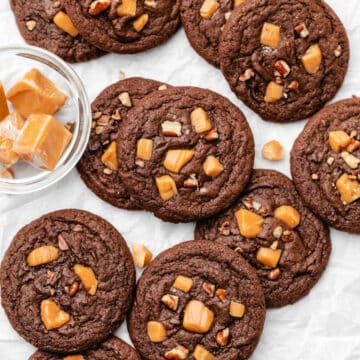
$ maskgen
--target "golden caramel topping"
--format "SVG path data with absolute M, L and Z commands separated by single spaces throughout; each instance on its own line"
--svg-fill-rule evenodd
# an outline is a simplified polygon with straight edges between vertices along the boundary
M 191 300 L 186 307 L 183 321 L 183 325 L 186 330 L 197 333 L 205 333 L 209 331 L 213 323 L 214 319 L 214 313 L 209 309 L 201 302 L 196 300 Z
M 153 149 L 153 140 L 149 139 L 141 138 L 143 139 L 139 139 L 137 143 L 137 157 L 144 160 L 150 160 L 152 155 Z
M 65 12 L 61 11 L 54 16 L 53 21 L 57 26 L 58 27 L 68 34 L 73 37 L 76 37 L 79 33 L 70 18 Z
M 291 206 L 288 206 L 284 205 L 277 208 L 274 213 L 274 217 L 282 221 L 291 228 L 294 228 L 299 225 L 301 218 L 300 214 L 299 213 L 296 209 Z
M 1 82 L 0 83 L 0 121 L 6 117 L 9 113 L 9 111 L 5 94 L 3 86 Z
M 322 53 L 320 48 L 318 44 L 313 44 L 315 45 L 310 46 L 302 57 L 301 60 L 306 71 L 310 74 L 314 74 L 319 70 L 322 60 Z
M 77 264 L 74 267 L 74 271 L 75 273 L 80 279 L 84 287 L 90 295 L 95 295 L 97 290 L 98 281 L 97 280 L 94 271 L 89 267 L 87 267 Z
M 122 2 L 117 9 L 117 14 L 120 16 L 135 16 L 136 14 L 136 6 L 137 8 L 136 0 L 122 0 Z
M 161 322 L 153 321 L 149 321 L 147 324 L 147 332 L 151 342 L 158 343 L 163 341 L 167 338 L 167 334 L 166 330 L 164 326 Z
M 145 246 L 141 244 L 133 243 L 132 246 L 133 254 L 133 258 L 136 266 L 140 268 L 144 268 L 150 262 L 152 258 L 152 254 Z
M 283 152 L 283 148 L 281 144 L 276 140 L 271 140 L 273 141 L 268 142 L 263 146 L 262 151 L 262 156 L 266 159 L 273 161 L 275 161 L 282 160 L 284 156 Z
M 271 81 L 267 86 L 265 95 L 264 100 L 265 102 L 270 103 L 275 102 L 279 100 L 283 97 L 283 86 L 276 83 L 277 82 Z
M 274 250 L 270 248 L 260 247 L 257 253 L 257 260 L 264 265 L 272 268 L 276 268 L 281 256 L 282 251 L 279 249 Z
M 184 292 L 187 293 L 192 289 L 193 284 L 193 280 L 190 278 L 183 276 L 179 275 L 181 276 L 178 276 L 172 286 L 172 287 Z
M 263 224 L 264 220 L 261 216 L 251 211 L 244 209 L 239 209 L 235 214 L 237 221 L 239 229 L 241 235 L 247 238 L 256 238 L 260 232 Z
M 201 345 L 197 345 L 196 347 L 193 355 L 195 360 L 214 360 L 215 358 L 212 354 L 203 347 Z
M 66 360 L 85 360 L 83 356 L 81 355 L 70 355 L 68 356 L 67 356 L 63 359 Z
M 203 164 L 203 168 L 206 175 L 211 177 L 215 177 L 224 171 L 224 168 L 220 162 L 217 158 L 211 155 L 209 156 L 208 156 Z
M 215 12 L 219 7 L 220 5 L 218 1 L 216 0 L 205 0 L 202 5 L 200 9 L 200 14 L 202 18 L 206 19 L 210 19 Z
M 3 138 L 9 139 L 13 141 L 16 141 L 25 122 L 21 114 L 15 111 L 11 113 L 7 116 L 1 121 L 0 122 L 0 137 Z
M 117 145 L 116 141 L 113 141 L 104 153 L 101 158 L 101 160 L 105 166 L 106 165 L 109 168 L 114 171 L 117 171 L 118 169 L 117 150 Z
M 244 0 L 234 0 L 234 7 L 236 7 L 244 3 L 246 1 Z
M 111 3 L 111 0 L 96 0 L 92 2 L 89 9 L 89 14 L 93 16 L 95 16 L 101 13 L 110 7 Z
M 175 150 L 168 150 L 164 161 L 164 166 L 166 169 L 175 173 L 179 173 L 184 166 L 192 159 L 196 151 L 192 150 L 181 149 L 177 149 Z
M 36 266 L 47 264 L 57 260 L 59 257 L 59 250 L 55 247 L 50 245 L 46 245 L 37 248 L 31 251 L 27 258 L 27 261 L 28 265 L 33 267 Z
M 68 323 L 70 319 L 70 315 L 60 309 L 56 303 L 49 299 L 41 301 L 41 318 L 43 323 L 47 330 L 57 329 Z
M 346 148 L 350 143 L 352 139 L 351 138 L 345 131 L 331 131 L 329 134 L 329 142 L 330 146 L 333 151 L 338 152 L 342 149 Z
M 173 178 L 172 179 L 169 175 L 165 175 L 160 177 L 156 177 L 156 184 L 160 195 L 163 200 L 166 201 L 170 199 L 178 193 L 177 189 L 176 184 Z
M 243 304 L 232 301 L 231 300 L 229 312 L 232 317 L 241 318 L 244 316 L 245 311 L 245 307 Z
M 133 22 L 133 26 L 136 31 L 139 32 L 145 27 L 149 20 L 149 15 L 147 14 L 143 14 Z
M 280 42 L 280 36 L 281 30 L 280 26 L 265 22 L 263 26 L 260 39 L 260 43 L 265 46 L 268 46 L 274 49 L 278 49 Z
M 204 109 L 199 107 L 200 108 L 197 108 L 191 112 L 191 123 L 196 133 L 202 133 L 208 131 L 212 129 L 212 126 L 205 110 Z
M 360 198 L 360 185 L 358 181 L 354 179 L 351 179 L 348 174 L 344 174 L 340 176 L 340 177 L 336 182 L 336 186 L 341 196 L 341 201 L 347 204 L 349 204 L 355 201 Z

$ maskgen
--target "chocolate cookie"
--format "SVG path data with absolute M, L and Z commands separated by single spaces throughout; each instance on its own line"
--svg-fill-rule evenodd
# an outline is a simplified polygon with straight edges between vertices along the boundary
M 359 171 L 360 157 L 360 98 L 353 98 L 338 102 L 325 108 L 316 114 L 307 124 L 295 142 L 291 154 L 291 172 L 297 189 L 309 207 L 327 223 L 335 228 L 352 233 L 360 233 L 360 175 Z
M 234 10 L 224 29 L 220 48 L 221 68 L 231 88 L 239 98 L 264 119 L 277 122 L 290 122 L 306 118 L 316 112 L 328 101 L 333 98 L 340 87 L 347 71 L 349 58 L 349 45 L 345 29 L 334 11 L 323 0 L 246 0 L 241 6 Z
M 118 171 L 118 164 L 116 156 L 116 139 L 118 135 L 120 125 L 126 114 L 132 106 L 136 105 L 141 98 L 157 89 L 167 87 L 156 81 L 140 78 L 130 78 L 118 82 L 106 88 L 100 94 L 92 104 L 93 120 L 93 126 L 89 142 L 86 151 L 77 166 L 79 172 L 86 185 L 97 195 L 104 200 L 117 207 L 128 209 L 137 209 L 138 207 L 124 186 Z
M 98 347 L 94 349 L 85 351 L 80 355 L 69 356 L 38 351 L 29 358 L 29 360 L 140 360 L 140 357 L 136 351 L 130 346 L 118 338 L 113 336 L 112 336 Z
M 96 47 L 90 44 L 75 32 L 71 35 L 54 23 L 58 21 L 68 25 L 69 19 L 64 11 L 63 0 L 35 0 L 31 1 L 23 0 L 10 0 L 11 7 L 15 15 L 17 24 L 20 31 L 25 40 L 30 44 L 36 46 L 41 47 L 54 53 L 69 62 L 79 62 L 97 58 L 105 53 Z
M 214 242 L 204 241 L 189 241 L 176 246 L 160 254 L 146 269 L 138 283 L 135 303 L 128 321 L 128 328 L 132 340 L 143 357 L 150 360 L 173 359 L 210 359 L 229 360 L 248 359 L 255 349 L 262 332 L 265 316 L 265 306 L 263 293 L 255 271 L 238 255 L 226 247 Z
M 328 230 L 322 223 L 303 203 L 290 179 L 278 172 L 269 170 L 254 170 L 252 177 L 246 190 L 234 205 L 218 216 L 197 224 L 195 235 L 197 239 L 209 239 L 226 245 L 246 258 L 256 270 L 264 289 L 267 307 L 279 307 L 294 303 L 309 293 L 320 277 L 327 265 L 331 251 L 331 244 Z
M 180 24 L 180 0 L 124 0 L 120 1 L 102 0 L 64 0 L 65 6 L 67 11 L 75 25 L 86 39 L 93 44 L 104 50 L 120 53 L 134 53 L 146 50 L 154 47 L 164 42 L 175 33 Z
M 135 272 L 131 255 L 124 240 L 114 227 L 100 217 L 84 211 L 71 209 L 50 213 L 34 221 L 20 230 L 11 243 L 2 262 L 0 274 L 2 305 L 14 329 L 29 342 L 40 349 L 46 351 L 65 353 L 80 352 L 93 346 L 105 339 L 120 326 L 131 304 L 135 280 Z
M 164 220 L 175 222 L 186 222 L 211 216 L 230 205 L 244 188 L 249 178 L 254 158 L 254 145 L 252 133 L 241 111 L 228 100 L 218 94 L 208 90 L 190 87 L 179 87 L 155 92 L 144 98 L 130 111 L 122 125 L 118 141 L 118 153 L 121 175 L 125 185 L 136 200 L 145 208 Z

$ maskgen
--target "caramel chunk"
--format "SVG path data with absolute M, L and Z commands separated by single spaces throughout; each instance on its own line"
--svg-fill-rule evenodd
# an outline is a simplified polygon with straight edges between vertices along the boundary
M 65 32 L 69 34 L 70 36 L 75 37 L 79 34 L 78 30 L 76 28 L 70 18 L 65 12 L 61 11 L 60 11 L 54 16 L 53 21 L 57 27 L 61 29 Z
M 60 309 L 56 303 L 49 299 L 41 301 L 41 318 L 43 323 L 47 330 L 57 329 L 68 323 L 70 319 L 70 315 Z
M 14 145 L 14 151 L 20 155 L 25 160 L 35 167 L 46 170 L 53 170 L 57 165 L 60 159 L 70 142 L 73 135 L 60 123 L 51 115 L 45 115 L 37 114 L 29 117 L 22 130 L 17 141 Z
M 141 32 L 148 22 L 149 20 L 149 15 L 147 14 L 143 14 L 137 18 L 133 23 L 133 25 L 134 29 L 138 32 Z
M 172 286 L 172 287 L 184 292 L 187 293 L 192 289 L 193 284 L 193 280 L 190 278 L 183 276 L 179 275 L 181 276 L 178 276 Z
M 44 114 L 53 115 L 63 106 L 67 98 L 67 95 L 57 88 L 55 84 L 47 78 L 39 71 L 35 69 L 33 69 L 27 73 L 22 80 L 15 84 L 7 93 L 7 97 L 15 109 L 21 113 L 26 119 L 32 114 Z
M 239 229 L 241 235 L 247 238 L 256 238 L 260 232 L 263 224 L 264 220 L 261 216 L 251 211 L 244 209 L 239 209 L 235 214 L 237 221 Z
M 291 206 L 288 206 L 284 205 L 277 208 L 274 213 L 274 217 L 282 221 L 286 224 L 291 228 L 294 228 L 299 225 L 301 218 L 300 214 L 299 213 L 296 209 Z
M 153 140 L 149 139 L 141 138 L 143 139 L 139 139 L 137 143 L 137 157 L 144 160 L 150 160 L 152 155 L 153 149 Z
M 0 170 L 0 178 L 7 179 L 12 179 L 14 178 L 14 174 L 12 170 L 9 168 L 4 168 Z
M 136 6 L 137 8 L 136 0 L 122 0 L 122 1 L 121 5 L 118 6 L 117 11 L 118 16 L 135 16 L 136 14 Z
M 262 151 L 262 156 L 266 159 L 273 161 L 275 161 L 282 160 L 284 156 L 283 153 L 283 148 L 281 144 L 276 140 L 271 140 L 273 141 L 268 142 L 263 146 Z
M 183 325 L 186 330 L 197 333 L 205 333 L 209 331 L 213 323 L 214 319 L 214 313 L 209 309 L 201 302 L 196 300 L 191 300 L 186 307 L 183 321 Z
M 196 347 L 193 355 L 195 360 L 214 360 L 215 358 L 212 354 L 203 347 L 201 345 L 197 345 Z
M 5 94 L 3 86 L 1 82 L 0 83 L 0 121 L 6 117 L 9 113 L 9 111 Z
M 181 149 L 177 149 L 175 150 L 168 150 L 164 161 L 164 166 L 166 169 L 175 173 L 179 173 L 184 166 L 192 159 L 196 151 L 192 150 Z
M 104 153 L 101 158 L 101 160 L 103 163 L 105 165 L 110 169 L 114 171 L 117 171 L 118 169 L 117 150 L 117 145 L 116 141 L 113 141 Z
M 200 108 L 197 108 L 191 112 L 191 123 L 196 133 L 202 133 L 212 129 L 212 126 L 207 114 L 205 110 L 204 109 L 199 107 Z
M 306 71 L 310 74 L 314 74 L 319 70 L 322 60 L 322 53 L 320 48 L 318 44 L 313 44 L 315 45 L 310 46 L 302 57 L 301 60 Z
M 220 162 L 217 158 L 211 155 L 209 156 L 208 156 L 203 164 L 203 168 L 206 175 L 211 177 L 215 177 L 224 171 L 224 168 Z
M 243 304 L 232 301 L 231 300 L 229 312 L 232 317 L 241 318 L 244 316 L 245 311 L 245 307 Z
M 279 249 L 274 250 L 270 248 L 260 247 L 257 253 L 257 260 L 264 265 L 272 268 L 276 268 L 281 256 L 282 251 Z
M 83 356 L 81 355 L 70 355 L 68 356 L 67 356 L 63 359 L 66 360 L 85 360 Z
M 351 179 L 348 174 L 344 174 L 340 176 L 340 177 L 336 182 L 336 186 L 341 196 L 341 201 L 345 203 L 345 204 L 349 204 L 355 201 L 360 198 L 360 185 L 358 181 L 354 179 Z
M 351 137 L 344 131 L 339 130 L 341 131 L 331 131 L 329 134 L 329 142 L 330 146 L 333 151 L 338 152 L 342 149 L 346 148 L 350 143 L 351 141 Z
M 236 7 L 242 4 L 242 2 L 243 4 L 245 0 L 234 0 L 234 7 Z
M 160 195 L 163 200 L 166 201 L 170 199 L 178 193 L 177 189 L 176 184 L 173 178 L 172 179 L 169 175 L 165 175 L 160 177 L 156 177 L 156 184 Z
M 219 7 L 220 5 L 217 0 L 205 0 L 202 5 L 200 9 L 200 14 L 202 18 L 206 19 L 210 19 L 215 12 Z
M 95 275 L 93 271 L 90 267 L 87 267 L 77 264 L 74 267 L 74 271 L 75 273 L 80 279 L 84 287 L 90 295 L 94 295 L 96 294 L 98 282 Z
M 163 341 L 167 338 L 167 334 L 166 330 L 164 326 L 161 322 L 153 321 L 149 321 L 147 324 L 147 332 L 151 342 L 158 343 Z
M 152 254 L 145 246 L 141 244 L 133 243 L 132 246 L 133 254 L 133 258 L 136 266 L 140 268 L 144 268 L 150 262 L 152 258 Z
M 47 264 L 57 260 L 59 257 L 59 252 L 57 248 L 53 246 L 49 245 L 45 245 L 37 248 L 31 251 L 27 258 L 27 261 L 28 265 L 32 267 Z
M 280 26 L 265 22 L 263 26 L 261 34 L 260 43 L 265 46 L 268 46 L 274 49 L 278 49 L 280 42 L 280 34 L 281 30 Z
M 1 164 L 6 168 L 10 167 L 16 163 L 19 159 L 19 155 L 15 152 L 13 150 L 13 141 L 5 138 L 0 138 L 0 164 Z
M 270 103 L 275 102 L 279 100 L 283 97 L 283 86 L 276 83 L 277 82 L 271 81 L 268 85 L 266 89 L 266 91 L 264 99 L 265 102 Z
M 0 137 L 12 140 L 12 141 L 16 141 L 25 122 L 21 114 L 15 111 L 6 116 L 1 122 L 0 120 Z

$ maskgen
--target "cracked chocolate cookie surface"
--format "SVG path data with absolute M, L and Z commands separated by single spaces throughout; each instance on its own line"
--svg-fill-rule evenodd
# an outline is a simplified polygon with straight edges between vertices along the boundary
M 83 37 L 93 44 L 106 51 L 122 53 L 134 53 L 146 50 L 154 47 L 164 42 L 175 33 L 180 24 L 180 0 L 100 0 L 96 1 L 82 0 L 63 0 L 67 11 L 75 25 L 79 30 Z
M 295 185 L 308 206 L 328 224 L 338 229 L 352 233 L 360 233 L 360 177 L 359 173 L 360 155 L 360 98 L 353 98 L 338 102 L 326 107 L 315 115 L 309 121 L 295 142 L 291 154 L 291 170 Z
M 137 209 L 139 208 L 124 186 L 118 170 L 118 164 L 116 156 L 116 141 L 119 131 L 120 125 L 128 111 L 140 100 L 145 96 L 156 90 L 161 86 L 165 87 L 167 86 L 156 81 L 140 78 L 129 78 L 118 82 L 109 86 L 101 92 L 92 104 L 93 122 L 93 126 L 87 148 L 82 158 L 78 164 L 77 168 L 85 184 L 99 197 L 113 205 L 121 208 L 130 209 Z
M 54 212 L 43 216 L 23 228 L 17 233 L 9 247 L 2 262 L 0 276 L 1 283 L 2 305 L 14 329 L 30 343 L 44 351 L 75 353 L 94 346 L 106 338 L 120 326 L 130 306 L 135 282 L 135 270 L 130 253 L 124 240 L 114 227 L 100 217 L 84 211 L 71 209 Z
M 210 359 L 229 360 L 248 359 L 254 350 L 262 332 L 265 316 L 265 304 L 262 290 L 255 272 L 242 258 L 226 247 L 214 242 L 204 241 L 189 241 L 176 246 L 160 254 L 146 269 L 139 281 L 134 306 L 128 320 L 129 333 L 136 347 L 143 357 L 150 360 L 171 359 Z
M 316 112 L 328 101 L 333 98 L 340 87 L 347 71 L 349 58 L 349 45 L 345 29 L 334 11 L 323 0 L 247 0 L 234 11 L 224 28 L 219 50 L 222 70 L 231 88 L 239 98 L 264 119 L 277 122 L 290 122 L 306 118 Z
M 125 120 L 122 124 L 118 144 L 118 157 L 122 179 L 131 194 L 142 206 L 164 220 L 175 222 L 185 222 L 210 216 L 229 206 L 246 185 L 252 168 L 254 156 L 254 145 L 252 133 L 242 112 L 228 100 L 218 94 L 204 89 L 188 87 L 179 87 L 155 92 L 144 98 L 134 108 L 129 111 Z
M 220 215 L 197 224 L 195 235 L 196 239 L 207 239 L 226 245 L 240 254 L 256 269 L 264 290 L 267 307 L 279 307 L 293 303 L 309 293 L 320 277 L 327 265 L 331 251 L 331 244 L 328 230 L 322 223 L 304 204 L 290 179 L 278 172 L 269 170 L 254 170 L 251 180 L 244 192 L 234 205 Z
M 80 35 L 72 36 L 57 26 L 54 22 L 54 17 L 60 12 L 64 12 L 63 0 L 36 0 L 32 1 L 20 0 L 10 0 L 11 7 L 15 15 L 17 24 L 20 31 L 26 42 L 32 45 L 41 47 L 54 53 L 69 62 L 79 62 L 97 58 L 105 53 L 89 43 Z

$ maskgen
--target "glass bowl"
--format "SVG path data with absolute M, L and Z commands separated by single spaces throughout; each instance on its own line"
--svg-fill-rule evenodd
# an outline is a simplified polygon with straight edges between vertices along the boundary
M 53 171 L 45 171 L 36 169 L 24 161 L 21 160 L 12 167 L 15 174 L 15 179 L 0 178 L 0 193 L 13 194 L 22 194 L 29 193 L 44 189 L 57 182 L 69 173 L 74 167 L 80 159 L 87 145 L 90 135 L 92 118 L 90 105 L 82 82 L 73 69 L 61 59 L 55 55 L 43 49 L 26 45 L 16 45 L 12 46 L 0 46 L 0 80 L 3 84 L 6 91 L 24 76 L 31 69 L 36 68 L 52 81 L 69 96 L 64 106 L 55 114 L 55 118 L 63 124 L 69 123 L 73 123 L 72 128 L 73 136 L 71 142 L 65 151 L 56 167 Z

